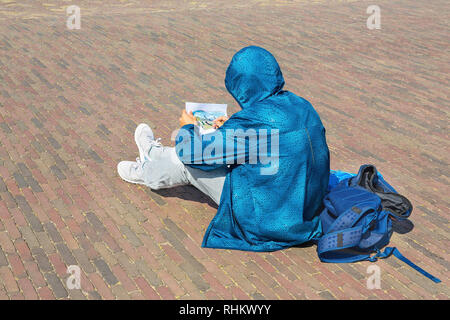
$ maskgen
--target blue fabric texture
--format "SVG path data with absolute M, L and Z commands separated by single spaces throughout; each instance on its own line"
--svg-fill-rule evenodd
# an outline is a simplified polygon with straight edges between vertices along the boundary
M 324 235 L 319 239 L 317 250 L 320 260 L 324 262 L 352 262 L 364 260 L 368 260 L 372 253 L 376 252 L 388 244 L 392 233 L 392 224 L 388 212 L 382 211 L 380 198 L 375 194 L 360 187 L 350 187 L 341 182 L 327 194 L 324 199 L 325 208 L 320 216 L 322 223 Z
M 251 251 L 273 251 L 300 244 L 320 237 L 322 230 L 319 215 L 329 182 L 329 153 L 325 136 L 325 130 L 317 113 L 308 101 L 290 92 L 283 90 L 284 80 L 280 67 L 272 54 L 260 47 L 251 46 L 243 49 L 235 54 L 226 72 L 225 85 L 229 92 L 241 106 L 242 110 L 234 114 L 214 133 L 201 136 L 193 124 L 182 127 L 176 139 L 176 151 L 181 161 L 187 165 L 204 170 L 211 170 L 225 166 L 229 167 L 222 193 L 220 205 L 204 236 L 202 247 L 221 248 Z M 239 130 L 246 132 L 256 130 L 256 135 L 259 139 L 267 134 L 267 140 L 258 139 L 256 147 L 250 146 L 248 135 L 235 133 Z M 271 160 L 269 164 L 267 161 L 250 162 L 255 153 Z M 237 146 L 231 150 L 223 146 L 231 144 Z

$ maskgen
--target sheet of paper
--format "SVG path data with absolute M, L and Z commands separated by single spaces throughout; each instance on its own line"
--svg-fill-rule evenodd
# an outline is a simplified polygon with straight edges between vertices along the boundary
M 200 103 L 186 102 L 186 112 L 188 113 L 192 111 L 194 116 L 199 124 L 201 134 L 205 134 L 213 132 L 215 129 L 211 126 L 213 126 L 213 121 L 217 118 L 221 116 L 227 116 L 227 104 L 222 104 Z

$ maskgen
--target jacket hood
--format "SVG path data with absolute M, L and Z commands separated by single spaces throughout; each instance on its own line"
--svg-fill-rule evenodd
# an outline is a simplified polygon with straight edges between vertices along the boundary
M 226 71 L 225 84 L 227 89 L 243 109 L 274 94 L 278 93 L 283 87 L 285 83 L 281 70 L 274 56 L 266 50 L 260 47 L 250 46 L 242 49 L 234 55 Z

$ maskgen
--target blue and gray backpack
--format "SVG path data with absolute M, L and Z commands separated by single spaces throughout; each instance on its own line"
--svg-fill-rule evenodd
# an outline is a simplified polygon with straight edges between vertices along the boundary
M 373 262 L 380 258 L 386 258 L 392 254 L 425 276 L 437 283 L 441 281 L 407 259 L 394 247 L 387 247 L 381 251 L 389 242 L 393 231 L 392 221 L 406 220 L 412 212 L 412 205 L 407 198 L 397 193 L 393 187 L 385 181 L 373 165 L 363 165 L 356 176 L 348 174 L 341 180 L 337 179 L 335 184 L 324 198 L 324 209 L 320 215 L 324 235 L 318 241 L 317 251 L 321 261 L 337 263 L 362 261 L 367 260 Z

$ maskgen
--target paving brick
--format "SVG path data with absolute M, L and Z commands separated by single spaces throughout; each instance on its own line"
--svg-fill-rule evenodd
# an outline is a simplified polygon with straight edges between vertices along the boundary
M 55 226 L 52 222 L 46 222 L 48 223 L 44 224 L 45 230 L 52 240 L 53 242 L 57 243 L 63 241 L 63 240 L 60 234 Z
M 187 275 L 194 285 L 202 292 L 207 291 L 210 287 L 210 286 L 202 277 L 198 272 L 192 265 L 192 264 L 184 262 L 180 266 L 182 270 L 186 272 Z
M 186 233 L 169 218 L 165 218 L 163 221 L 171 233 L 175 234 L 178 239 L 182 240 L 186 238 L 187 237 Z
M 69 295 L 69 299 L 72 300 L 86 300 L 86 297 L 84 293 L 83 293 L 81 289 L 72 289 L 68 291 Z
M 33 212 L 33 211 L 28 202 L 23 196 L 19 195 L 18 194 L 15 198 L 26 219 L 34 232 L 39 232 L 43 231 L 43 227 L 39 219 Z
M 7 192 L 8 190 L 6 185 L 2 177 L 0 177 L 0 192 Z
M 38 264 L 33 261 L 25 261 L 24 264 L 25 269 L 27 270 L 28 278 L 32 281 L 34 288 L 38 288 L 42 287 L 46 285 L 46 282 L 41 272 L 40 271 Z
M 18 284 L 22 291 L 25 299 L 32 300 L 37 300 L 38 298 L 38 296 L 34 288 L 32 282 L 28 279 L 24 278 L 18 280 Z
M 20 173 L 16 172 L 12 174 L 19 188 L 23 188 L 28 187 L 28 183 L 25 180 L 25 179 Z
M 112 272 L 108 265 L 107 266 L 106 262 L 99 258 L 94 260 L 94 263 L 99 271 L 103 277 L 107 282 L 111 286 L 117 283 L 118 281 L 116 277 Z
M 85 272 L 87 273 L 91 273 L 96 271 L 95 267 L 93 266 L 85 252 L 81 249 L 74 249 L 73 252 L 73 254 L 79 264 L 80 268 Z
M 53 293 L 57 299 L 64 298 L 68 297 L 68 293 L 60 278 L 54 273 L 52 272 L 48 272 L 50 273 L 45 273 L 44 276 L 47 282 L 50 286 L 51 288 Z
M 40 245 L 35 235 L 31 229 L 27 226 L 22 226 L 24 227 L 19 227 L 19 229 L 22 235 L 28 246 L 28 247 L 32 249 L 40 246 Z
M 97 231 L 98 232 L 102 231 L 106 231 L 106 229 L 103 224 L 97 216 L 92 212 L 85 213 L 88 220 Z
M 8 262 L 5 254 L 1 248 L 0 246 L 0 266 L 7 266 L 8 264 Z
M 3 231 L 1 232 L 0 233 L 0 247 L 2 248 L 2 252 L 7 253 L 13 253 L 15 252 L 15 248 L 13 243 L 9 237 L 8 236 L 7 232 Z
M 56 250 L 54 245 L 50 238 L 46 232 L 36 232 L 35 235 L 38 240 L 38 241 L 40 244 L 41 248 L 43 248 L 47 255 L 55 252 Z
M 96 273 L 89 274 L 89 278 L 92 283 L 95 287 L 101 299 L 114 299 L 114 296 L 111 291 L 100 276 Z
M 290 280 L 293 281 L 297 279 L 297 276 L 291 271 L 283 264 L 274 257 L 272 255 L 268 255 L 266 258 L 275 268 Z
M 55 299 L 55 297 L 52 291 L 49 287 L 45 287 L 38 289 L 38 294 L 40 298 L 44 300 L 48 300 Z
M 9 191 L 4 192 L 1 194 L 2 200 L 3 201 L 4 201 L 8 209 L 15 208 L 17 208 L 17 203 L 12 195 Z
M 131 298 L 127 291 L 120 285 L 116 285 L 111 289 L 114 296 L 119 300 L 131 300 Z
M 17 283 L 11 270 L 6 266 L 2 266 L 1 268 L 0 266 L 0 281 L 4 286 L 8 293 L 12 294 L 10 293 L 18 292 L 19 290 Z
M 64 243 L 67 245 L 70 250 L 73 250 L 79 248 L 78 244 L 71 232 L 67 227 L 66 229 L 64 229 L 60 230 L 60 233 L 64 239 Z
M 102 299 L 99 293 L 95 291 L 90 291 L 88 294 L 89 299 L 96 300 L 100 300 Z
M 39 267 L 39 269 L 45 272 L 50 271 L 52 270 L 52 266 L 46 254 L 42 248 L 32 248 L 31 251 Z
M 94 246 L 97 251 L 106 262 L 110 265 L 114 265 L 118 262 L 117 260 L 111 251 L 107 248 L 105 244 L 98 242 L 99 243 L 95 243 Z
M 126 291 L 129 292 L 133 291 L 137 289 L 136 285 L 134 283 L 127 274 L 126 271 L 119 265 L 115 265 L 117 266 L 113 266 L 111 270 L 118 279 Z
M 144 295 L 147 299 L 154 300 L 160 300 L 161 298 L 158 294 L 148 283 L 144 278 L 140 277 L 139 277 L 135 279 L 135 281 L 136 283 L 142 291 Z
M 132 244 L 134 245 L 132 246 L 138 247 L 143 245 L 142 241 L 139 239 L 137 235 L 133 232 L 129 226 L 123 225 L 124 226 L 120 226 L 120 230 L 125 238 Z
M 321 297 L 327 300 L 336 300 L 336 298 L 328 291 L 323 291 L 318 293 Z
M 60 168 L 55 165 L 54 165 L 50 167 L 50 168 L 52 172 L 58 179 L 59 180 L 65 180 L 67 178 L 66 176 Z
M 71 265 L 77 265 L 77 261 L 73 255 L 71 251 L 67 246 L 66 244 L 62 243 L 57 243 L 56 246 L 57 250 L 61 256 L 63 260 L 68 266 Z
M 195 270 L 200 273 L 204 272 L 205 270 L 204 266 L 194 257 L 187 251 L 182 243 L 171 233 L 165 229 L 160 230 L 160 231 L 164 238 L 168 240 L 175 249 L 188 263 L 192 265 Z
M 65 264 L 60 255 L 56 253 L 54 253 L 48 255 L 49 260 L 52 264 L 54 270 L 59 277 L 63 280 L 68 276 L 67 270 L 68 266 L 69 265 Z
M 25 300 L 25 296 L 22 293 L 18 292 L 19 293 L 15 293 L 11 294 L 10 298 L 12 299 L 10 300 Z
M 26 277 L 26 271 L 21 260 L 19 255 L 15 254 L 8 254 L 8 256 L 9 264 L 16 278 L 23 278 L 25 275 Z
M 139 272 L 137 266 L 132 262 L 131 262 L 129 258 L 125 253 L 119 252 L 116 256 L 119 264 L 122 268 L 123 267 L 127 274 L 128 275 L 131 277 L 135 277 L 139 275 Z
M 151 285 L 155 287 L 160 286 L 163 284 L 157 273 L 150 268 L 149 267 L 144 260 L 139 260 L 135 262 L 135 263 L 137 267 L 140 272 Z

